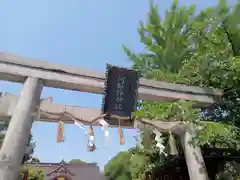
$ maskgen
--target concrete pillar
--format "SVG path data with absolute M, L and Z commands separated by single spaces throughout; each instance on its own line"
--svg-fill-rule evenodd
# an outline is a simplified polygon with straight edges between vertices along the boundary
M 41 80 L 32 77 L 28 77 L 25 82 L 22 90 L 15 110 L 11 118 L 11 120 L 0 152 L 0 180 L 17 180 L 19 176 L 19 172 L 22 158 L 25 152 L 28 139 L 31 130 L 33 119 L 32 112 L 36 111 L 36 107 L 40 102 L 40 98 L 42 87 Z
M 193 137 L 191 133 L 187 130 L 186 130 L 183 135 L 180 136 L 182 145 L 184 151 L 185 159 L 188 168 L 188 172 L 190 180 L 209 180 L 208 175 L 204 161 L 201 151 L 200 147 L 196 146 L 194 146 L 191 144 Z

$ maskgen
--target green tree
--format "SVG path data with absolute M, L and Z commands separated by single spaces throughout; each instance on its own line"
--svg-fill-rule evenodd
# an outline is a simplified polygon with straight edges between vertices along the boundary
M 29 151 L 25 154 L 23 158 L 22 163 L 23 164 L 28 161 L 32 161 L 31 160 L 33 157 L 34 150 L 36 146 L 36 144 L 33 140 L 32 134 L 30 133 L 27 146 L 29 147 L 28 149 Z M 0 125 L 0 147 L 4 140 L 5 134 L 7 130 L 9 123 L 10 122 L 6 121 L 4 123 Z
M 237 122 L 239 122 L 240 106 L 239 92 L 240 82 L 240 60 L 239 56 L 240 42 L 239 18 L 240 6 L 239 2 L 232 8 L 228 6 L 224 0 L 220 0 L 217 7 L 207 8 L 196 14 L 194 5 L 187 7 L 178 7 L 178 1 L 174 1 L 171 7 L 166 11 L 164 20 L 159 16 L 157 5 L 151 4 L 146 23 L 140 22 L 138 30 L 141 42 L 144 46 L 147 52 L 143 53 L 135 53 L 123 45 L 124 50 L 133 64 L 133 68 L 139 70 L 143 77 L 160 81 L 205 87 L 209 87 L 220 88 L 226 91 L 222 100 L 209 108 L 205 109 L 192 109 L 193 102 L 175 101 L 177 102 L 139 102 L 140 106 L 135 115 L 139 118 L 143 117 L 154 120 L 172 121 L 176 120 L 187 121 L 207 127 L 200 131 L 195 142 L 201 145 L 206 145 L 217 147 L 227 147 L 239 149 L 239 130 Z M 161 164 L 159 160 L 160 157 L 153 145 L 153 148 L 140 150 L 134 150 L 136 154 L 144 154 L 145 157 L 149 157 L 142 167 L 138 167 L 139 172 L 134 174 L 140 179 L 146 171 L 153 170 Z M 114 173 L 116 177 L 118 172 L 112 170 L 117 166 L 122 166 L 121 161 L 110 161 L 107 166 L 112 168 L 108 171 Z M 169 141 L 169 136 L 165 134 L 165 142 Z M 169 144 L 165 144 L 168 149 Z M 130 160 L 130 164 L 135 164 Z M 144 167 L 147 163 L 148 168 Z
M 72 164 L 82 163 L 86 163 L 86 162 L 79 159 L 72 159 L 72 160 L 68 162 Z
M 33 137 L 31 133 L 29 136 L 27 147 L 28 146 L 30 151 L 24 154 L 23 160 L 22 163 L 28 162 L 32 160 L 35 147 L 36 147 L 36 143 L 33 141 Z M 35 158 L 34 160 L 36 160 Z
M 166 18 L 162 21 L 158 14 L 158 9 L 156 5 L 151 5 L 147 23 L 140 22 L 140 26 L 138 30 L 141 41 L 149 52 L 145 53 L 134 53 L 124 46 L 124 50 L 130 59 L 134 64 L 133 67 L 141 71 L 144 77 L 162 81 L 207 87 L 213 87 L 234 91 L 240 87 L 239 64 L 239 58 L 236 49 L 239 44 L 235 43 L 239 38 L 239 26 L 234 25 L 240 23 L 236 15 L 239 14 L 240 3 L 234 6 L 232 12 L 229 6 L 222 0 L 219 4 L 217 8 L 208 8 L 202 11 L 197 15 L 193 17 L 195 6 L 185 7 L 178 7 L 178 1 L 174 1 L 170 9 L 166 11 Z M 161 119 L 170 120 L 181 117 L 176 117 L 177 103 L 184 106 L 182 102 L 168 103 L 148 102 L 141 103 L 141 110 L 137 111 L 137 116 L 141 117 L 143 116 L 150 119 Z M 226 113 L 232 117 L 231 122 L 239 116 L 239 99 L 233 98 L 236 102 L 234 110 L 236 113 Z M 230 108 L 223 108 L 229 101 L 222 101 L 223 106 L 216 106 L 223 115 L 223 110 L 231 112 L 234 111 Z M 198 112 L 193 109 L 189 109 L 187 117 L 190 120 L 189 116 Z M 214 108 L 212 119 L 217 120 L 216 108 Z M 222 128 L 222 124 L 217 123 L 209 125 L 216 127 Z M 229 139 L 224 138 L 224 142 L 229 140 L 233 143 L 231 136 L 228 136 Z M 174 114 L 175 117 L 170 117 Z M 233 135 L 232 131 L 229 133 Z
M 36 157 L 32 157 L 30 161 L 30 163 L 40 163 L 40 160 Z
M 129 167 L 130 163 L 130 159 L 132 154 L 128 152 L 120 152 L 113 158 L 112 158 L 104 168 L 104 172 L 106 180 L 132 180 L 131 177 L 131 173 Z
M 43 170 L 39 169 L 29 169 L 29 175 L 28 180 L 44 180 L 44 174 Z
M 28 180 L 44 180 L 44 171 L 41 169 L 37 168 L 33 168 L 29 166 L 24 166 L 21 170 L 21 177 L 23 177 L 24 172 L 28 171 L 29 175 L 28 173 Z

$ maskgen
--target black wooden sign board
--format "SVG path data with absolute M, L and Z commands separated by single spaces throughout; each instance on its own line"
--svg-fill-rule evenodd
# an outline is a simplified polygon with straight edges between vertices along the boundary
M 107 64 L 106 78 L 105 91 L 105 95 L 103 99 L 102 112 L 104 114 L 112 116 L 112 115 L 117 116 L 123 117 L 127 117 L 131 118 L 131 115 L 136 109 L 137 98 L 139 81 L 139 72 L 129 69 L 121 68 Z

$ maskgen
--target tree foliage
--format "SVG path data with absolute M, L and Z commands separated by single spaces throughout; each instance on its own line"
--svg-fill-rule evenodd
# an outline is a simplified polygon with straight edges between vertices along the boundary
M 33 140 L 33 137 L 31 133 L 30 134 L 28 140 L 27 148 L 28 146 L 30 151 L 24 154 L 23 160 L 22 163 L 23 163 L 30 161 L 31 163 L 32 159 L 34 161 L 39 159 L 36 159 L 36 157 L 33 157 L 34 150 L 36 146 L 36 144 Z
M 120 153 L 109 161 L 109 163 L 105 166 L 104 171 L 104 175 L 105 173 L 106 180 L 131 180 L 131 173 L 129 167 L 130 163 L 131 153 L 127 152 L 120 152 Z
M 44 180 L 44 174 L 43 170 L 36 169 L 38 170 L 34 169 L 35 170 L 31 169 L 30 168 L 29 175 L 28 179 L 31 180 Z
M 29 175 L 28 173 L 28 180 L 44 180 L 44 171 L 42 169 L 30 167 L 31 166 L 24 166 L 21 171 L 21 177 L 23 177 L 24 172 L 28 171 Z
M 170 8 L 166 10 L 164 20 L 158 15 L 158 6 L 152 3 L 148 14 L 147 23 L 140 21 L 138 31 L 141 43 L 145 46 L 146 52 L 135 53 L 124 45 L 123 47 L 126 54 L 133 63 L 133 68 L 140 71 L 142 76 L 145 78 L 168 82 L 205 87 L 221 88 L 225 92 L 222 99 L 210 107 L 203 109 L 192 108 L 193 102 L 178 101 L 174 102 L 148 102 L 150 101 L 139 102 L 139 109 L 135 114 L 138 119 L 144 117 L 152 120 L 173 121 L 181 121 L 194 123 L 195 125 L 205 127 L 198 130 L 195 142 L 201 145 L 207 145 L 213 147 L 223 147 L 240 149 L 240 132 L 239 128 L 240 122 L 240 28 L 240 19 L 238 18 L 240 14 L 240 1 L 231 7 L 223 0 L 219 0 L 218 7 L 210 7 L 196 13 L 196 5 L 178 7 L 178 0 L 175 0 Z M 151 148 L 140 150 L 136 148 L 128 153 L 129 158 L 123 162 L 119 160 L 120 153 L 107 164 L 107 172 L 111 172 L 112 176 L 117 176 L 117 172 L 113 171 L 114 167 L 120 166 L 129 161 L 128 169 L 132 168 L 139 158 L 131 159 L 132 154 L 141 154 L 147 161 L 143 163 L 137 163 L 136 169 L 138 169 L 134 175 L 130 173 L 136 179 L 141 179 L 146 171 L 156 169 L 157 166 L 161 165 L 159 152 L 153 146 Z M 165 134 L 166 141 L 170 137 Z M 129 170 L 124 172 L 129 174 Z M 124 174 L 121 170 L 120 174 Z
M 27 145 L 29 152 L 25 153 L 23 158 L 22 163 L 23 164 L 28 161 L 31 161 L 33 157 L 34 150 L 36 146 L 36 144 L 33 140 L 33 137 L 31 133 L 30 134 L 28 139 L 28 143 Z M 2 143 L 3 143 L 5 136 L 5 134 L 7 130 L 9 123 L 8 121 L 4 121 L 4 123 L 0 125 L 0 148 Z M 34 160 L 36 160 L 35 158 Z
M 81 163 L 86 163 L 86 162 L 79 159 L 72 159 L 72 160 L 68 162 L 72 164 Z
M 178 7 L 178 2 L 174 1 L 170 9 L 166 11 L 166 17 L 162 21 L 158 14 L 158 9 L 156 5 L 151 5 L 147 23 L 140 22 L 139 32 L 141 41 L 147 50 L 147 53 L 134 53 L 124 46 L 125 52 L 134 63 L 133 67 L 141 71 L 144 77 L 162 81 L 207 87 L 221 88 L 229 93 L 234 91 L 235 97 L 231 97 L 226 93 L 223 100 L 211 108 L 205 110 L 212 114 L 211 119 L 205 115 L 205 120 L 224 120 L 219 118 L 219 114 L 223 116 L 224 113 L 226 115 L 224 123 L 229 122 L 233 123 L 239 119 L 239 100 L 237 97 L 237 90 L 240 86 L 240 78 L 239 71 L 240 67 L 238 51 L 240 33 L 239 28 L 239 20 L 236 15 L 239 14 L 240 2 L 231 9 L 223 0 L 220 0 L 217 8 L 208 8 L 202 11 L 198 14 L 194 15 L 195 6 L 185 7 Z M 198 110 L 191 108 L 188 103 L 180 101 L 172 103 L 146 102 L 141 103 L 141 109 L 135 114 L 139 117 L 144 116 L 150 119 L 167 120 L 184 120 L 190 121 L 202 120 L 204 116 L 199 116 Z M 230 127 L 228 139 L 224 138 L 224 141 L 230 140 L 234 144 L 232 137 L 236 132 L 237 128 Z M 214 132 L 218 127 L 222 129 L 221 123 L 208 123 L 205 125 L 210 125 L 209 131 L 213 127 Z M 208 140 L 201 137 L 204 143 Z M 239 146 L 235 143 L 236 148 Z M 234 141 L 238 141 L 235 137 Z
M 36 157 L 32 157 L 30 161 L 30 163 L 40 163 L 40 160 Z

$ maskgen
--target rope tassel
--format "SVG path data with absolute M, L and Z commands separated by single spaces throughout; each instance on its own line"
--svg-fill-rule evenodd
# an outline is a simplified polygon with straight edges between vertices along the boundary
M 163 143 L 162 133 L 158 130 L 156 129 L 154 129 L 153 133 L 155 134 L 155 138 L 154 138 L 157 143 L 156 142 L 156 147 L 158 147 L 159 151 L 159 153 L 165 156 L 167 155 L 165 152 L 165 147 Z
M 123 132 L 121 127 L 118 128 L 119 136 L 119 141 L 121 145 L 125 144 L 125 142 Z
M 94 141 L 94 133 L 93 128 L 91 125 L 89 128 L 88 136 L 89 134 L 88 145 L 88 150 L 90 151 L 94 151 L 96 148 Z
M 59 121 L 57 131 L 57 142 L 64 142 L 64 123 L 61 121 Z
M 125 144 L 124 135 L 123 136 L 123 131 L 120 125 L 120 118 L 119 120 L 119 127 L 118 127 L 119 141 L 120 145 L 121 145 Z
M 102 129 L 104 132 L 105 141 L 105 145 L 107 146 L 109 142 L 109 125 L 104 119 L 100 119 L 99 122 L 102 127 Z

